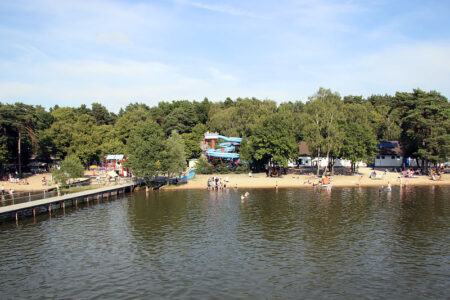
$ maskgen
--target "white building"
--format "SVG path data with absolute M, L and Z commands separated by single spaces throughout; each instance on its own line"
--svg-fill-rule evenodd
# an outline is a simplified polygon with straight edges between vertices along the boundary
M 403 150 L 400 145 L 398 141 L 386 141 L 380 143 L 376 145 L 379 150 L 379 152 L 375 158 L 374 165 L 376 167 L 402 167 L 403 159 Z
M 298 161 L 300 166 L 317 167 L 317 164 L 319 164 L 319 167 L 322 168 L 326 167 L 329 163 L 329 159 L 325 157 L 318 157 L 320 158 L 313 157 L 311 151 L 310 151 L 306 142 L 303 141 L 299 143 L 299 157 Z M 337 158 L 334 162 L 334 167 L 351 167 L 351 161 L 346 159 Z M 363 167 L 368 166 L 362 162 L 358 162 L 356 166 Z

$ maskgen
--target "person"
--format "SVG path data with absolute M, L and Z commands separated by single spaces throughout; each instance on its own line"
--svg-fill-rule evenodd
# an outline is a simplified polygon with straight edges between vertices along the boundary
M 323 179 L 322 177 L 322 185 L 326 185 L 330 184 L 330 180 L 326 174 Z
M 388 182 L 387 191 L 391 191 L 392 190 L 390 182 Z
M 5 190 L 3 184 L 1 187 L 1 194 L 2 196 L 5 195 Z
M 210 177 L 207 182 L 207 189 L 210 190 L 211 186 L 211 184 Z

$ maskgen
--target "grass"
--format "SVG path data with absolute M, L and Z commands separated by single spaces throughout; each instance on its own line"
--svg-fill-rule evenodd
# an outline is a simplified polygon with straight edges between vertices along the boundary
M 78 187 L 66 188 L 61 189 L 61 192 L 72 193 L 84 191 L 96 189 L 102 187 L 102 185 L 90 185 L 88 186 L 82 186 Z

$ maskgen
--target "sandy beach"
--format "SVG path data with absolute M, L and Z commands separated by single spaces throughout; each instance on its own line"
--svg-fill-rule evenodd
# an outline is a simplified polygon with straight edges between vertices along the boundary
M 220 177 L 224 183 L 228 176 L 227 188 L 232 188 L 236 186 L 239 188 L 274 188 L 277 186 L 280 188 L 305 188 L 312 187 L 314 183 L 319 183 L 320 179 L 314 176 L 304 175 L 295 175 L 289 174 L 279 178 L 273 177 L 266 177 L 266 173 L 254 173 L 250 178 L 248 174 L 227 174 L 205 175 L 196 175 L 194 179 L 189 180 L 187 184 L 176 186 L 164 187 L 164 189 L 207 189 L 207 179 L 213 176 Z M 388 172 L 380 179 L 375 180 L 370 178 L 371 168 L 359 168 L 360 175 L 349 176 L 337 175 L 331 177 L 331 184 L 335 187 L 354 187 L 359 186 L 363 187 L 380 186 L 387 186 L 389 182 L 393 186 L 400 185 L 400 173 Z M 43 185 L 42 180 L 44 176 L 48 182 L 51 176 L 48 172 L 44 174 L 38 174 L 26 177 L 29 184 L 27 185 L 2 181 L 0 184 L 4 186 L 6 192 L 12 189 L 15 191 L 41 191 L 56 188 L 56 185 Z M 429 176 L 418 176 L 414 178 L 401 178 L 402 185 L 412 186 L 431 185 L 450 185 L 450 174 L 444 174 L 441 181 L 431 181 Z M 377 171 L 379 175 L 385 172 Z M 91 172 L 86 172 L 86 175 L 91 175 Z
M 207 179 L 213 176 L 220 177 L 224 183 L 228 176 L 227 188 L 233 188 L 236 184 L 238 188 L 277 188 L 304 188 L 313 187 L 313 183 L 319 183 L 320 179 L 314 176 L 304 175 L 293 175 L 291 174 L 285 175 L 281 178 L 267 177 L 265 173 L 254 173 L 250 178 L 248 174 L 228 174 L 206 175 L 196 175 L 194 179 L 188 181 L 188 183 L 178 186 L 165 187 L 164 189 L 207 189 Z M 351 176 L 337 175 L 331 177 L 331 184 L 335 187 L 355 187 L 359 186 L 363 187 L 384 186 L 386 187 L 389 183 L 393 186 L 400 186 L 400 174 L 393 172 L 387 172 L 382 179 L 371 179 L 370 174 L 373 170 L 370 168 L 359 168 L 360 175 Z M 429 176 L 418 176 L 414 178 L 401 178 L 402 185 L 412 186 L 431 185 L 450 185 L 450 174 L 444 174 L 441 181 L 431 181 Z M 377 174 L 384 174 L 382 171 L 377 171 Z
M 9 191 L 11 189 L 16 192 L 21 191 L 41 191 L 56 188 L 56 184 L 49 184 L 50 179 L 52 174 L 48 173 L 42 173 L 44 174 L 26 175 L 24 177 L 28 182 L 28 184 L 18 183 L 12 183 L 8 181 L 1 181 L 0 186 L 4 186 L 5 191 Z M 43 179 L 45 176 L 47 184 L 43 185 Z

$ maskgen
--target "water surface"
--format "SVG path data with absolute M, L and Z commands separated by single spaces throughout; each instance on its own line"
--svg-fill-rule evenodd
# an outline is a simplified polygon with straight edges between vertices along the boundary
M 250 196 L 243 204 L 239 195 L 248 190 L 206 191 L 165 191 L 146 194 L 139 192 L 114 200 L 57 212 L 50 219 L 46 214 L 34 219 L 21 220 L 19 224 L 5 223 L 0 225 L 0 283 L 1 299 L 31 298 L 36 299 L 83 299 L 98 298 L 102 299 L 199 298 L 332 298 L 341 299 L 358 298 L 423 299 L 448 297 L 450 268 L 449 263 L 449 231 L 450 187 L 415 187 L 400 191 L 397 187 L 390 193 L 381 193 L 375 188 L 336 188 L 331 191 L 312 189 L 249 190 Z

